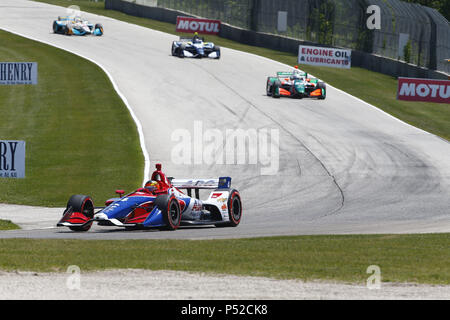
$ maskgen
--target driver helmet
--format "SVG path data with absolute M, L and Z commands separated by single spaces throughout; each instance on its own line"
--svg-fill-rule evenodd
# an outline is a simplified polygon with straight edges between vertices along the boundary
M 152 191 L 159 190 L 160 188 L 160 186 L 159 182 L 154 180 L 151 180 L 147 182 L 144 187 L 148 190 L 152 192 Z
M 195 43 L 199 43 L 201 41 L 199 37 L 197 32 L 194 33 L 193 42 Z

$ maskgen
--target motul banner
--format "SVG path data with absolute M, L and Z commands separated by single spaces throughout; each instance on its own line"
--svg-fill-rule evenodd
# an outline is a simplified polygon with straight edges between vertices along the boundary
M 179 16 L 178 15 L 176 25 L 176 32 L 194 33 L 196 32 L 200 34 L 212 34 L 216 35 L 220 32 L 221 21 L 219 20 L 204 19 L 198 18 L 194 18 Z
M 417 78 L 408 78 L 398 77 L 398 84 L 397 99 L 401 100 L 412 101 L 432 102 L 439 103 L 450 103 L 450 81 L 448 80 L 421 79 Z
M 338 68 L 344 68 L 348 69 L 351 68 L 351 50 L 340 49 L 300 45 L 298 55 L 298 63 L 303 64 L 319 66 L 324 66 Z

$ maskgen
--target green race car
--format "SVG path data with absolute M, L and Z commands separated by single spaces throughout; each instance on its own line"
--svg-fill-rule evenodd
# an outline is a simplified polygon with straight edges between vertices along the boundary
M 309 77 L 307 73 L 297 69 L 293 71 L 283 72 L 277 72 L 276 76 L 267 78 L 266 90 L 267 96 L 271 96 L 275 98 L 283 97 L 300 98 L 316 98 L 322 100 L 326 99 L 326 84 L 317 78 Z

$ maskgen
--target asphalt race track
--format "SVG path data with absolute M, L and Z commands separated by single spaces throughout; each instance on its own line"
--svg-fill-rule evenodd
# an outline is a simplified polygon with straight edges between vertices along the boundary
M 312 234 L 450 232 L 450 145 L 447 141 L 406 124 L 343 92 L 328 86 L 326 101 L 274 99 L 265 95 L 265 79 L 277 71 L 287 70 L 288 66 L 250 54 L 223 48 L 221 60 L 191 60 L 170 56 L 170 45 L 175 36 L 107 18 L 88 14 L 84 15 L 89 21 L 103 23 L 105 34 L 101 37 L 79 37 L 52 34 L 52 21 L 59 15 L 65 15 L 65 8 L 21 0 L 2 0 L 0 4 L 0 28 L 63 48 L 97 62 L 108 72 L 140 121 L 152 168 L 159 161 L 168 175 L 180 178 L 214 178 L 228 175 L 233 177 L 232 185 L 240 191 L 244 207 L 243 219 L 238 228 L 182 228 L 174 232 L 148 231 L 131 232 L 120 229 L 94 226 L 88 233 L 74 233 L 64 227 L 1 232 L 0 237 L 110 239 L 131 238 L 186 238 L 190 239 Z M 173 138 L 180 132 L 189 133 L 195 142 L 200 131 L 214 132 L 226 138 L 231 129 L 255 130 L 261 138 L 264 132 L 279 133 L 268 140 L 277 142 L 276 154 L 262 148 L 272 159 L 259 152 L 256 163 L 248 157 L 244 164 L 219 164 L 215 161 L 197 161 L 193 142 L 190 163 L 175 163 L 172 153 L 181 143 Z M 252 144 L 248 143 L 245 153 L 249 156 Z M 60 217 L 59 213 L 55 217 L 55 224 Z

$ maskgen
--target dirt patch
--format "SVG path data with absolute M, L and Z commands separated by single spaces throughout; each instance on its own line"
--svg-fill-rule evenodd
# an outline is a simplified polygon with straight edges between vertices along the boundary
M 299 299 L 437 299 L 450 299 L 450 286 L 421 285 L 392 283 L 382 283 L 380 289 L 369 289 L 363 284 L 359 285 L 317 281 L 305 282 L 298 280 L 281 280 L 259 277 L 242 277 L 226 275 L 214 275 L 192 272 L 136 270 L 129 269 L 97 272 L 80 272 L 75 268 L 72 272 L 64 273 L 8 272 L 0 272 L 0 299 L 89 299 L 151 299 L 197 299 L 206 300 L 223 299 L 266 299 L 270 300 Z

